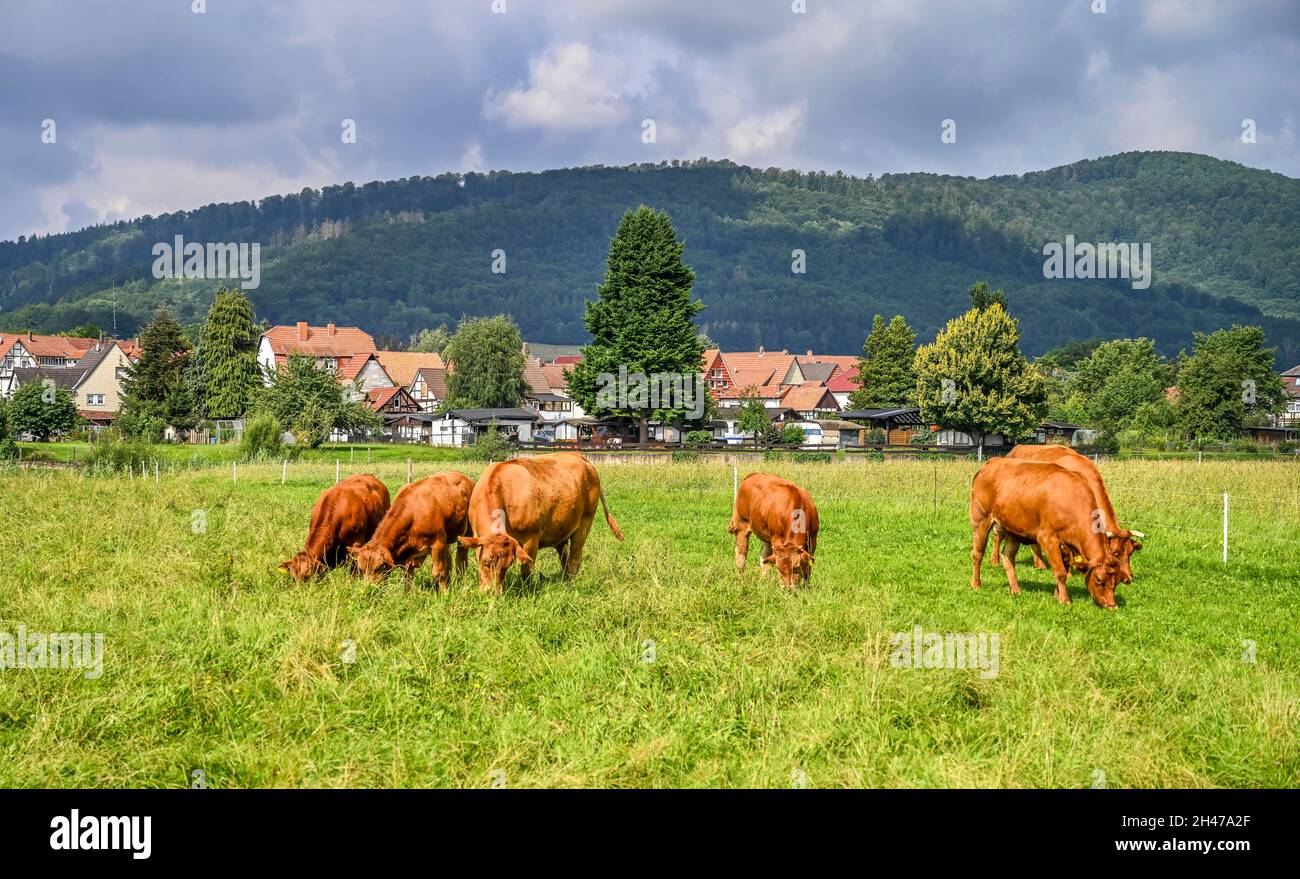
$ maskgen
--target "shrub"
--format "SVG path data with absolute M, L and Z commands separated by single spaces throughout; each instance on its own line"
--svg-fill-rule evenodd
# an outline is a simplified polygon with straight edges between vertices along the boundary
M 278 420 L 268 412 L 254 417 L 246 426 L 240 443 L 241 457 L 244 461 L 269 460 L 276 460 L 281 457 L 283 446 L 281 437 L 283 429 Z
M 866 453 L 867 461 L 883 463 L 885 459 L 884 451 L 872 450 Z
M 806 436 L 802 428 L 792 425 L 787 425 L 781 432 L 781 437 L 779 441 L 783 444 L 792 445 L 802 445 L 806 440 Z
M 128 469 L 136 471 L 151 458 L 149 446 L 138 439 L 124 440 L 116 430 L 104 432 L 91 446 L 86 459 L 86 467 L 94 473 L 115 472 Z
M 865 431 L 864 438 L 865 443 L 869 445 L 881 445 L 885 443 L 887 439 L 885 431 L 879 428 L 872 428 Z
M 929 431 L 921 431 L 912 434 L 909 440 L 909 445 L 917 447 L 930 447 L 934 445 L 936 440 L 936 434 Z
M 491 424 L 483 434 L 478 437 L 474 445 L 465 447 L 462 451 L 462 459 L 470 461 L 475 461 L 487 463 L 504 460 L 512 455 L 508 442 L 501 436 L 496 424 Z
M 696 448 L 711 445 L 713 438 L 711 433 L 706 430 L 695 430 L 687 432 L 684 438 L 684 444 L 689 448 Z
M 671 453 L 671 461 L 675 463 L 690 463 L 697 462 L 703 457 L 698 451 L 692 450 L 673 450 Z

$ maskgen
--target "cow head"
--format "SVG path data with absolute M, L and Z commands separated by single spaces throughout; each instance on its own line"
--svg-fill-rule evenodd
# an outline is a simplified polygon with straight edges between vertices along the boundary
M 1120 581 L 1124 583 L 1132 583 L 1133 577 L 1130 561 L 1132 554 L 1142 548 L 1140 541 L 1145 535 L 1140 531 L 1120 530 L 1106 532 L 1107 541 L 1110 552 L 1118 559 L 1120 566 Z
M 1108 552 L 1101 561 L 1095 564 L 1089 562 L 1086 582 L 1087 588 L 1095 603 L 1105 609 L 1114 609 L 1118 606 L 1115 597 L 1115 590 L 1121 578 L 1121 566 L 1118 560 Z
M 347 550 L 358 571 L 367 582 L 377 582 L 383 575 L 397 565 L 388 547 L 373 542 L 365 544 L 352 544 Z
M 290 559 L 280 563 L 279 570 L 287 571 L 293 580 L 297 582 L 303 582 L 325 571 L 326 567 L 322 560 L 309 554 L 305 551 L 301 551 Z
M 804 546 L 790 542 L 773 541 L 772 552 L 762 563 L 776 567 L 782 586 L 794 587 L 811 577 L 812 564 L 814 559 Z
M 521 564 L 531 564 L 533 560 L 521 544 L 513 537 L 506 533 L 495 533 L 485 537 L 474 537 L 462 536 L 457 539 L 462 546 L 476 548 L 481 590 L 501 592 L 506 575 L 511 565 L 517 561 Z

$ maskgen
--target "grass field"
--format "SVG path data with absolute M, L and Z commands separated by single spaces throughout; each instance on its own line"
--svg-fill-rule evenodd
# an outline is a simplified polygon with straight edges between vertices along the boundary
M 334 478 L 333 459 L 292 464 L 284 486 L 278 464 L 240 467 L 238 484 L 221 468 L 163 474 L 159 482 L 54 470 L 0 473 L 9 512 L 0 525 L 0 631 L 103 632 L 104 674 L 89 680 L 76 670 L 0 670 L 0 786 L 185 786 L 200 768 L 209 786 L 788 786 L 805 778 L 808 786 L 1294 787 L 1300 784 L 1300 533 L 1300 467 L 1284 462 L 1112 462 L 1102 467 L 1122 522 L 1149 535 L 1115 612 L 1095 608 L 1077 576 L 1070 579 L 1072 606 L 1056 604 L 1050 572 L 1034 571 L 1022 552 L 1022 596 L 1010 597 L 1001 568 L 986 567 L 982 592 L 971 591 L 967 491 L 976 465 L 964 461 L 765 465 L 810 488 L 822 521 L 813 584 L 793 594 L 758 576 L 756 541 L 747 573 L 735 575 L 728 533 L 733 471 L 723 464 L 606 465 L 600 468 L 611 510 L 628 536 L 619 544 L 597 518 L 579 578 L 563 581 L 555 552 L 545 551 L 533 584 L 512 580 L 500 599 L 479 594 L 472 569 L 445 597 L 428 588 L 427 566 L 410 590 L 397 579 L 370 587 L 340 571 L 307 586 L 292 586 L 275 566 L 301 546 L 311 503 Z M 996 633 L 1001 647 L 997 677 L 975 670 L 894 668 L 889 638 L 918 624 L 927 632 Z M 342 470 L 377 473 L 395 491 L 405 479 L 405 461 L 389 460 Z M 1221 562 L 1222 493 L 1231 493 L 1230 563 Z M 453 465 L 475 477 L 478 465 Z

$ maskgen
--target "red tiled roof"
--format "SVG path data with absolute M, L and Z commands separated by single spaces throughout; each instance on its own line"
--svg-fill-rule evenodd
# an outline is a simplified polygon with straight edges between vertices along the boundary
M 99 343 L 97 339 L 81 337 L 69 337 L 53 335 L 17 333 L 0 333 L 4 341 L 0 345 L 0 356 L 6 355 L 16 342 L 21 342 L 24 348 L 35 357 L 60 357 L 76 359 Z
M 363 352 L 353 355 L 345 360 L 340 360 L 337 370 L 337 374 L 340 382 L 349 382 L 357 378 L 368 362 L 372 360 L 379 362 L 375 354 Z
M 553 391 L 558 393 L 563 391 L 567 386 L 567 380 L 564 375 L 567 366 L 572 364 L 561 364 L 557 363 L 542 364 L 541 369 L 547 383 Z
M 581 362 L 583 358 L 582 355 L 559 355 L 553 359 L 553 364 L 572 365 Z
M 548 394 L 553 392 L 543 371 L 541 359 L 529 356 L 526 360 L 523 372 L 523 377 L 528 384 L 533 394 Z
M 835 375 L 831 380 L 826 383 L 827 388 L 833 392 L 838 393 L 851 393 L 860 389 L 857 379 L 860 374 L 856 365 L 852 369 L 843 371 Z
M 444 369 L 445 365 L 440 355 L 434 352 L 379 351 L 375 354 L 381 365 L 395 384 L 408 387 L 413 383 L 417 372 L 421 369 Z
M 782 406 L 798 411 L 807 411 L 822 408 L 829 408 L 838 409 L 826 385 L 819 383 L 806 383 L 802 385 L 790 387 L 781 399 Z M 819 407 L 825 398 L 828 404 L 824 407 Z
M 264 335 L 269 341 L 277 360 L 290 354 L 300 354 L 318 357 L 343 357 L 365 352 L 374 354 L 377 350 L 372 337 L 357 327 L 314 327 L 302 322 L 295 326 L 282 325 L 270 328 Z
M 379 411 L 390 402 L 392 398 L 403 389 L 397 385 L 392 387 L 378 388 L 372 389 L 367 392 L 367 398 L 372 409 Z

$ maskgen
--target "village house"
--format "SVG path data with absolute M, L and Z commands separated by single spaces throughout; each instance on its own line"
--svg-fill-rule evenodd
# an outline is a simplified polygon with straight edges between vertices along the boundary
M 433 417 L 422 411 L 419 404 L 406 389 L 400 386 L 373 389 L 367 392 L 366 399 L 372 409 L 384 419 L 386 438 L 392 442 L 419 443 L 430 442 Z
M 831 383 L 839 381 L 837 386 L 843 386 L 842 377 L 851 369 L 856 372 L 856 357 L 849 355 L 815 355 L 811 350 L 802 355 L 794 355 L 785 350 L 773 352 L 761 348 L 753 352 L 724 352 L 718 349 L 708 349 L 703 356 L 705 383 L 719 406 L 719 419 L 727 423 L 725 434 L 735 441 L 740 439 L 735 427 L 738 410 L 747 395 L 755 394 L 768 410 L 788 410 L 796 414 L 807 435 L 816 434 L 819 430 L 814 421 L 840 412 L 845 408 L 848 395 L 856 386 L 845 392 L 842 398 L 832 390 Z
M 9 397 L 16 388 L 13 383 L 14 370 L 21 368 L 61 368 L 75 366 L 80 358 L 102 341 L 92 338 L 36 334 L 28 333 L 0 333 L 0 397 Z
M 113 340 L 94 341 L 91 348 L 85 351 L 78 351 L 76 359 L 68 358 L 74 365 L 54 366 L 15 367 L 10 378 L 11 391 L 29 383 L 39 383 L 47 379 L 54 382 L 55 386 L 68 389 L 73 397 L 80 415 L 96 427 L 105 427 L 111 424 L 120 412 L 123 400 L 122 382 L 131 364 L 125 348 Z
M 526 356 L 523 376 L 528 387 L 524 395 L 523 406 L 537 413 L 544 422 L 552 424 L 568 419 L 580 418 L 583 414 L 581 408 L 564 393 L 563 367 L 549 369 L 538 357 Z M 551 383 L 556 378 L 561 380 L 557 386 Z
M 424 412 L 432 413 L 438 409 L 448 398 L 447 368 L 435 368 L 423 367 L 417 370 L 408 389 L 413 398 Z
M 269 385 L 271 372 L 286 366 L 291 355 L 311 357 L 318 367 L 335 372 L 342 386 L 358 380 L 362 396 L 375 388 L 393 387 L 397 384 L 387 373 L 381 363 L 372 337 L 356 327 L 338 327 L 331 322 L 322 327 L 314 327 L 300 320 L 293 326 L 275 326 L 263 333 L 258 345 L 258 362 Z
M 479 436 L 493 426 L 497 428 L 499 435 L 506 439 L 516 439 L 521 442 L 531 441 L 533 428 L 541 419 L 537 412 L 524 408 L 452 409 L 431 421 L 430 445 L 459 447 L 474 444 Z
M 1283 411 L 1273 419 L 1275 425 L 1281 427 L 1300 427 L 1300 364 L 1279 374 L 1283 382 L 1286 398 Z

